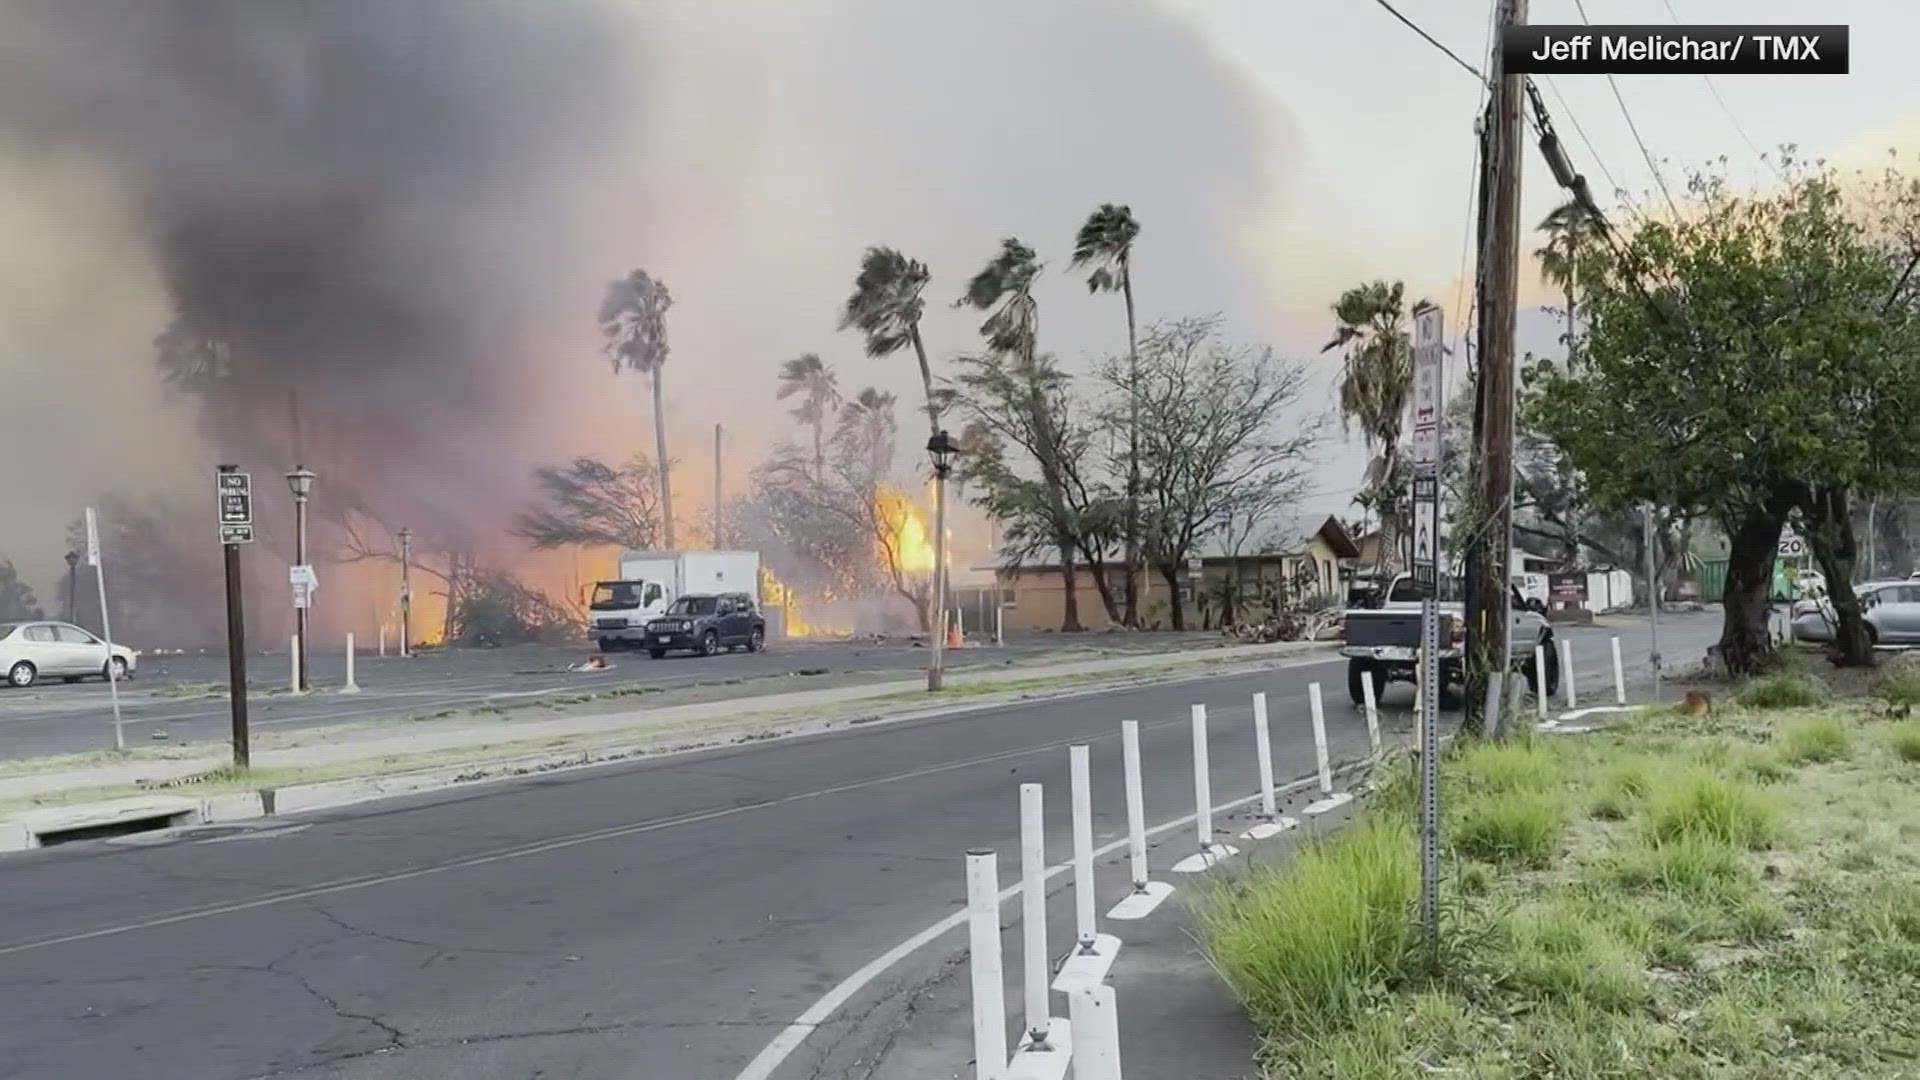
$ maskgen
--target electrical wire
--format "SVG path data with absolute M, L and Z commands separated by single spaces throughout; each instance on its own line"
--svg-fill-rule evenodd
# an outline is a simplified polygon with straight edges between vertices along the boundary
M 1703 71 L 1700 76 L 1715 100 L 1740 138 L 1761 162 L 1767 166 L 1778 178 L 1784 179 L 1779 166 L 1763 153 L 1754 141 L 1747 133 L 1717 88 L 1710 75 Z M 1671 0 L 1661 0 L 1675 25 L 1685 25 L 1676 12 Z
M 1487 77 L 1482 71 L 1462 58 L 1450 48 L 1435 38 L 1424 29 L 1403 14 L 1387 0 L 1375 1 L 1397 19 L 1451 59 L 1458 65 L 1473 75 L 1484 85 L 1487 81 Z
M 1613 74 L 1608 72 L 1606 78 L 1631 133 L 1671 212 L 1678 218 L 1678 209 L 1664 178 L 1639 132 Z M 1593 25 L 1585 10 L 1583 0 L 1573 0 L 1583 22 L 1589 26 Z

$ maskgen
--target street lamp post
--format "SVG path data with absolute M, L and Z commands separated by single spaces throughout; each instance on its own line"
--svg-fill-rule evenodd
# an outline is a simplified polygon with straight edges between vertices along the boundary
M 943 681 L 943 659 L 946 624 L 946 485 L 958 447 L 944 429 L 939 429 L 931 436 L 926 448 L 932 463 L 936 484 L 936 504 L 933 609 L 934 619 L 927 681 L 928 691 L 940 691 Z
M 302 567 L 307 565 L 306 543 L 307 535 L 307 501 L 317 474 L 297 465 L 295 469 L 285 476 L 295 501 L 296 531 L 295 565 Z M 308 667 L 308 607 L 311 602 L 311 590 L 303 584 L 299 592 L 304 601 L 296 607 L 297 665 L 299 673 L 298 690 L 305 692 L 311 688 Z
M 77 613 L 77 566 L 80 557 L 77 552 L 70 550 L 63 556 L 69 568 L 67 601 L 65 620 L 70 623 L 76 623 Z
M 410 619 L 411 601 L 410 578 L 410 559 L 412 534 L 410 528 L 402 527 L 398 533 L 401 549 L 402 574 L 400 600 L 400 654 L 402 658 L 410 656 Z

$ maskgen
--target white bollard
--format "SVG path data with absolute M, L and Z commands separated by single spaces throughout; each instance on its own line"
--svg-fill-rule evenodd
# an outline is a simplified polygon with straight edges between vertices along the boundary
M 290 693 L 297 695 L 301 693 L 300 636 L 296 634 L 290 638 Z
M 1070 755 L 1076 931 L 1079 952 L 1085 954 L 1095 952 L 1096 929 L 1094 905 L 1093 834 L 1090 785 L 1090 748 L 1086 745 L 1070 746 Z
M 1253 695 L 1253 712 L 1255 728 L 1258 772 L 1261 785 L 1262 813 L 1270 821 L 1278 816 L 1274 784 L 1266 693 L 1258 692 Z
M 1000 911 L 997 858 L 993 851 L 975 849 L 967 852 L 967 886 L 975 1080 L 1002 1080 L 1008 1061 L 1001 948 Z
M 1376 758 L 1381 752 L 1381 743 L 1378 720 L 1378 710 L 1374 679 L 1368 674 L 1362 677 L 1362 691 L 1371 751 Z
M 1124 921 L 1138 920 L 1150 914 L 1173 890 L 1169 883 L 1150 881 L 1144 806 L 1138 721 L 1127 720 L 1122 725 L 1132 892 L 1107 912 L 1108 919 Z
M 346 672 L 345 683 L 342 689 L 342 693 L 357 693 L 360 689 L 357 684 L 355 676 L 355 639 L 353 633 L 346 633 Z
M 1206 709 L 1203 703 L 1191 706 L 1192 746 L 1196 813 L 1195 818 L 1199 847 L 1197 853 L 1177 861 L 1172 868 L 1175 873 L 1199 873 L 1224 858 L 1237 854 L 1237 849 L 1215 842 L 1213 828 Z
M 1073 1057 L 1072 1064 L 1074 1080 L 1122 1080 L 1115 988 L 1105 985 L 1077 988 L 1069 997 L 1070 1018 L 1073 1040 Z
M 956 607 L 953 612 L 955 633 L 963 642 L 965 638 L 965 631 L 964 608 Z
M 1537 719 L 1543 722 L 1548 719 L 1548 701 L 1549 693 L 1547 679 L 1544 647 L 1536 643 L 1533 651 L 1534 655 Z
M 1320 685 L 1316 682 L 1309 685 L 1312 726 L 1316 751 L 1316 759 L 1321 798 L 1303 808 L 1306 814 L 1316 816 L 1326 813 L 1350 801 L 1352 797 L 1350 793 L 1336 792 L 1330 762 L 1330 755 L 1325 726 L 1324 708 Z
M 995 629 L 994 634 L 996 647 L 1004 646 L 1004 611 L 1002 607 L 996 605 L 995 612 Z
M 381 658 L 385 658 L 387 654 L 386 647 L 386 632 L 383 624 L 378 627 L 378 654 Z
M 1612 636 L 1611 641 L 1612 661 L 1617 704 L 1622 706 L 1626 705 L 1626 694 L 1620 648 L 1620 640 L 1618 636 Z
M 1295 826 L 1298 822 L 1279 814 L 1274 784 L 1269 720 L 1265 692 L 1253 694 L 1253 708 L 1255 727 L 1257 761 L 1261 786 L 1261 803 L 1264 820 L 1241 835 L 1245 839 L 1258 840 L 1270 837 Z
M 1570 640 L 1560 640 L 1562 674 L 1565 705 L 1570 711 L 1576 707 L 1575 675 Z
M 1041 784 L 1021 784 L 1020 789 L 1022 856 L 1022 913 L 1024 991 L 1026 1039 L 1036 1046 L 1046 1046 L 1049 1026 L 1049 1002 L 1045 888 L 1044 813 L 1043 789 Z

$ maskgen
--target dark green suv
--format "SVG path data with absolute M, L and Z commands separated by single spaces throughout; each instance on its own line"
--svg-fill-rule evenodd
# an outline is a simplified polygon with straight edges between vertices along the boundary
M 688 594 L 675 599 L 664 615 L 647 623 L 644 645 L 651 657 L 659 660 L 670 651 L 690 651 L 707 656 L 743 647 L 749 652 L 759 652 L 765 645 L 765 621 L 753 597 L 744 593 Z

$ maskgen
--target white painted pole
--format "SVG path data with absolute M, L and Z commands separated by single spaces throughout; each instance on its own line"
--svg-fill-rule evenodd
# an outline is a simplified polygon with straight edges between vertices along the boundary
M 1070 1020 L 1073 1044 L 1072 1067 L 1074 1080 L 1122 1080 L 1116 998 L 1115 990 L 1111 985 L 1100 984 L 1077 987 L 1069 996 Z
M 1362 690 L 1371 750 L 1377 757 L 1381 751 L 1381 743 L 1378 720 L 1378 710 L 1373 677 L 1369 674 L 1362 677 Z
M 343 692 L 358 692 L 359 688 L 355 676 L 355 635 L 349 632 L 346 636 L 346 677 Z
M 1004 610 L 1002 606 L 996 605 L 995 610 L 995 643 L 997 647 L 1004 646 Z
M 1576 708 L 1576 677 L 1570 640 L 1562 639 L 1560 643 L 1561 655 L 1561 665 L 1566 708 L 1570 710 Z
M 386 632 L 383 624 L 378 627 L 378 655 L 382 658 L 386 657 L 387 653 L 386 648 Z
M 956 632 L 959 638 L 964 642 L 965 632 L 964 607 L 956 606 L 953 613 Z
M 967 852 L 967 885 L 973 1032 L 976 1080 L 1002 1080 L 1008 1061 L 1001 949 L 1000 914 L 997 856 L 993 851 L 976 849 Z
M 1611 646 L 1614 681 L 1616 693 L 1616 704 L 1624 706 L 1626 703 L 1626 696 L 1620 648 L 1620 638 L 1616 635 L 1611 638 Z
M 1191 705 L 1192 747 L 1196 804 L 1196 824 L 1200 850 L 1203 854 L 1211 851 L 1213 844 L 1213 830 L 1211 810 L 1210 773 L 1207 739 L 1207 718 L 1204 704 Z
M 1042 784 L 1020 784 L 1022 859 L 1022 917 L 1025 1020 L 1029 1038 L 1035 1046 L 1046 1043 L 1049 1020 L 1049 991 L 1045 893 L 1044 808 Z
M 1258 769 L 1261 786 L 1262 810 L 1264 817 L 1271 821 L 1278 816 L 1274 784 L 1266 694 L 1257 691 L 1253 696 L 1253 705 Z
M 1533 648 L 1534 657 L 1537 715 L 1539 720 L 1546 721 L 1548 714 L 1548 704 L 1549 692 L 1546 673 L 1545 648 L 1537 643 Z
M 1416 653 L 1415 674 L 1415 693 L 1416 697 L 1414 711 L 1416 722 L 1424 713 L 1424 684 L 1425 656 L 1424 649 L 1417 649 Z
M 1123 746 L 1132 884 L 1136 893 L 1145 893 L 1149 878 L 1149 872 L 1144 811 L 1138 722 L 1133 720 L 1123 721 Z
M 1073 844 L 1073 864 L 1077 939 L 1080 953 L 1086 954 L 1095 952 L 1096 927 L 1094 901 L 1093 827 L 1091 806 L 1090 747 L 1086 745 L 1073 745 L 1070 750 Z
M 301 694 L 300 636 L 296 634 L 290 638 L 290 692 L 296 695 Z
M 1334 794 L 1334 787 L 1330 764 L 1329 750 L 1325 727 L 1324 710 L 1320 686 L 1317 682 L 1310 684 L 1309 689 L 1313 733 L 1315 741 L 1317 766 L 1321 790 L 1327 796 Z

